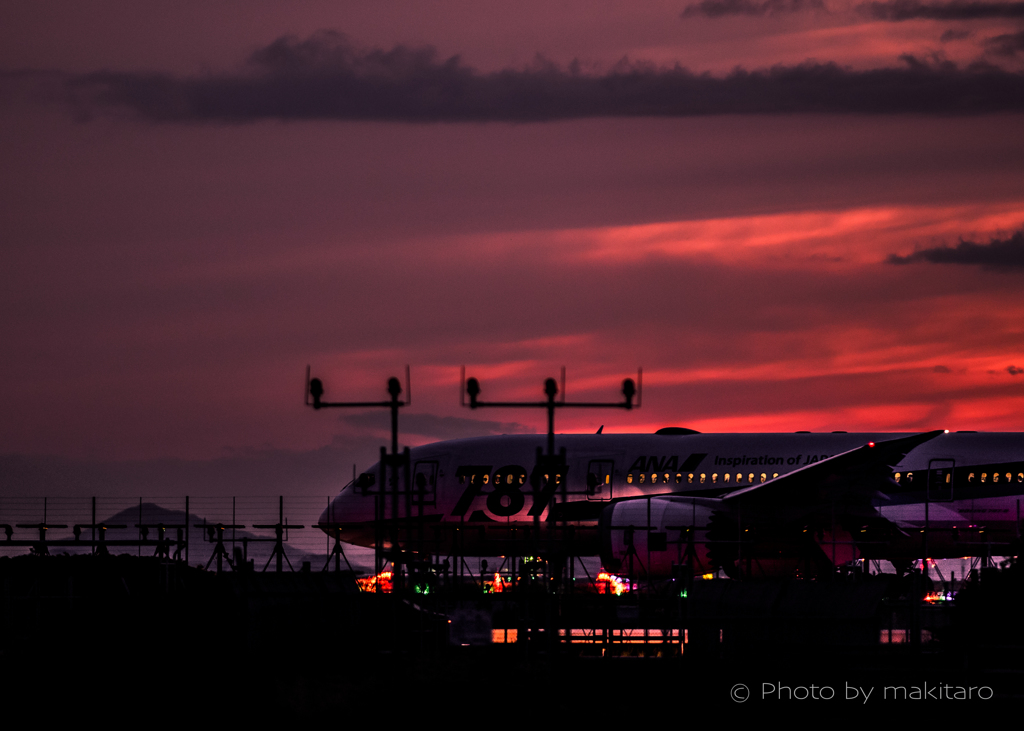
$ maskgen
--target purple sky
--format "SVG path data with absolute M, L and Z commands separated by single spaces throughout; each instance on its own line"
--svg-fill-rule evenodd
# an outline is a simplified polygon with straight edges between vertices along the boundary
M 542 380 L 567 365 L 570 398 L 613 399 L 623 377 L 645 367 L 644 409 L 631 413 L 564 413 L 560 430 L 635 431 L 675 424 L 711 431 L 1018 429 L 1024 399 L 1021 286 L 1024 272 L 1024 3 L 835 3 L 731 0 L 717 3 L 410 3 L 218 3 L 41 2 L 0 6 L 0 343 L 0 470 L 5 491 L 178 491 L 187 482 L 211 491 L 330 491 L 333 473 L 371 459 L 383 433 L 372 417 L 306 410 L 299 401 L 307 362 L 336 399 L 382 398 L 385 379 L 412 365 L 414 403 L 403 423 L 410 445 L 470 434 L 543 429 L 538 413 L 462 411 L 458 405 L 459 365 L 481 379 L 486 398 L 539 398 Z

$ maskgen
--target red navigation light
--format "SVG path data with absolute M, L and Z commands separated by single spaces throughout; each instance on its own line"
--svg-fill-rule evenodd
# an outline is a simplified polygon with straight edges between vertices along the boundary
M 876 444 L 872 441 L 873 442 L 869 442 L 867 446 L 871 448 L 873 448 L 875 445 Z

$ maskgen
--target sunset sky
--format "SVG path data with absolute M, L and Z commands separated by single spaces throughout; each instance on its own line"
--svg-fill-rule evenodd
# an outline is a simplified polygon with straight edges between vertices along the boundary
M 559 431 L 634 432 L 675 424 L 705 431 L 1023 429 L 1024 401 L 1024 2 L 844 2 L 801 0 L 430 2 L 41 1 L 0 5 L 0 485 L 6 492 L 178 491 L 186 481 L 212 491 L 330 491 L 372 458 L 385 433 L 385 414 L 314 412 L 301 404 L 306 364 L 325 382 L 329 400 L 383 399 L 386 378 L 412 368 L 413 404 L 402 416 L 403 442 L 412 445 L 458 436 L 544 430 L 541 412 L 471 411 L 459 407 L 459 366 L 481 380 L 484 399 L 540 399 L 543 380 L 566 365 L 569 399 L 617 400 L 622 378 L 645 369 L 642 410 L 561 412 Z

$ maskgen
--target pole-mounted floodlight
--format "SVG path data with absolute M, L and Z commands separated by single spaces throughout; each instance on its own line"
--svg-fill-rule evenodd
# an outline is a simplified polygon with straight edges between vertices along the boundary
M 554 500 L 556 491 L 561 490 L 563 504 L 566 500 L 568 467 L 565 447 L 556 454 L 555 449 L 554 415 L 557 408 L 623 408 L 627 410 L 640 407 L 640 395 L 642 387 L 642 368 L 638 369 L 637 382 L 629 378 L 624 380 L 622 386 L 623 402 L 568 402 L 565 397 L 565 367 L 561 368 L 561 390 L 554 378 L 545 379 L 543 391 L 547 399 L 539 402 L 485 402 L 480 400 L 481 387 L 477 378 L 466 378 L 463 365 L 460 380 L 460 393 L 462 405 L 473 409 L 489 407 L 502 408 L 543 408 L 548 411 L 547 455 L 537 446 L 536 469 L 531 482 L 533 489 L 533 504 L 529 512 L 533 519 L 533 533 L 537 542 L 535 555 L 540 555 L 541 515 Z M 560 548 L 571 555 L 572 529 L 563 515 L 562 522 L 563 540 L 568 542 Z M 555 399 L 561 391 L 561 399 Z M 466 396 L 470 399 L 467 405 Z
M 390 397 L 389 401 L 359 402 L 331 402 L 322 400 L 325 391 L 322 381 L 318 378 L 310 378 L 310 366 L 307 365 L 306 377 L 305 404 L 318 410 L 322 408 L 389 408 L 391 412 L 392 453 L 397 454 L 398 435 L 397 424 L 398 409 L 411 404 L 411 386 L 410 369 L 408 364 L 405 369 L 405 377 L 406 385 L 405 390 L 406 398 L 400 401 L 399 397 L 403 391 L 399 378 L 391 377 L 387 383 L 387 391 Z
M 465 366 L 461 371 L 461 404 L 472 409 L 487 407 L 510 408 L 543 408 L 548 410 L 548 456 L 554 456 L 554 413 L 556 408 L 623 408 L 627 410 L 640 407 L 642 398 L 642 368 L 638 368 L 637 382 L 630 378 L 624 379 L 622 386 L 623 402 L 569 402 L 565 400 L 565 367 L 561 368 L 561 390 L 553 377 L 546 379 L 544 385 L 545 402 L 484 402 L 479 399 L 481 389 L 477 378 L 465 378 Z M 561 399 L 555 399 L 561 391 Z M 468 404 L 465 396 L 469 397 Z
M 411 382 L 409 365 L 405 370 L 405 400 L 399 398 L 404 391 L 398 378 L 392 377 L 387 380 L 387 392 L 390 398 L 386 401 L 350 402 L 335 402 L 322 400 L 325 392 L 322 380 L 311 377 L 310 368 L 307 364 L 306 379 L 305 404 L 317 410 L 324 408 L 389 408 L 391 417 L 391 455 L 387 454 L 385 447 L 381 447 L 381 494 L 375 508 L 376 545 L 375 572 L 382 570 L 383 563 L 381 524 L 386 512 L 387 486 L 391 484 L 391 519 L 389 526 L 391 533 L 392 563 L 397 572 L 398 566 L 396 556 L 402 550 L 398 548 L 399 497 L 404 494 L 407 503 L 410 495 L 409 452 L 408 447 L 401 455 L 398 450 L 398 412 L 400 408 L 411 404 Z M 398 471 L 404 469 L 404 489 L 399 488 Z M 410 508 L 406 504 L 406 515 L 410 516 Z M 390 467 L 391 479 L 387 480 L 387 472 Z
M 307 365 L 306 375 L 305 398 L 304 403 L 317 409 L 327 407 L 377 407 L 381 406 L 390 407 L 403 390 L 399 379 L 393 377 L 388 380 L 387 391 L 391 397 L 391 401 L 383 402 L 326 402 L 322 400 L 325 390 L 322 381 L 318 378 L 311 378 L 311 366 Z M 405 368 L 405 389 L 406 399 L 402 402 L 398 402 L 400 406 L 411 405 L 411 387 L 410 368 L 407 364 Z

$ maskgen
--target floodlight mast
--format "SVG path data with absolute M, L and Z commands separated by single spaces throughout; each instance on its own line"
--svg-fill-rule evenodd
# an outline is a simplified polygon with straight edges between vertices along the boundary
M 401 559 L 397 560 L 402 550 L 399 546 L 399 496 L 400 492 L 398 470 L 402 469 L 404 473 L 404 493 L 406 500 L 406 518 L 411 517 L 410 492 L 410 457 L 408 447 L 399 454 L 398 445 L 398 412 L 400 408 L 411 404 L 411 382 L 409 365 L 405 368 L 406 400 L 399 399 L 403 389 L 398 378 L 390 377 L 387 383 L 388 401 L 338 402 L 323 401 L 325 390 L 320 378 L 311 378 L 310 368 L 307 364 L 306 379 L 305 404 L 317 410 L 324 408 L 389 408 L 391 420 L 391 452 L 389 456 L 385 447 L 381 447 L 380 473 L 381 485 L 380 500 L 376 501 L 377 507 L 375 524 L 379 533 L 381 524 L 386 514 L 388 484 L 393 486 L 391 505 L 391 558 L 396 587 L 401 583 L 400 572 Z M 375 574 L 383 570 L 382 536 L 378 535 L 376 541 Z M 389 466 L 391 473 L 391 480 L 386 479 Z M 418 508 L 422 513 L 422 503 Z
M 542 408 L 547 410 L 547 455 L 543 454 L 541 447 L 537 447 L 535 476 L 531 480 L 533 491 L 533 504 L 530 513 L 533 517 L 535 543 L 534 556 L 541 556 L 541 513 L 556 502 L 555 493 L 559 491 L 563 503 L 567 500 L 568 492 L 567 482 L 568 468 L 566 451 L 564 447 L 556 454 L 555 449 L 554 415 L 557 408 L 620 408 L 631 410 L 640 406 L 638 383 L 642 384 L 642 368 L 638 368 L 637 383 L 628 377 L 622 384 L 623 402 L 569 402 L 565 400 L 565 367 L 561 368 L 561 399 L 556 400 L 560 390 L 554 378 L 545 379 L 544 386 L 546 400 L 538 402 L 485 402 L 478 399 L 481 391 L 479 381 L 475 378 L 466 379 L 464 365 L 461 372 L 461 404 L 472 409 L 483 408 Z M 575 554 L 573 531 L 567 520 L 562 517 L 560 545 L 553 545 L 555 552 L 568 559 L 568 576 L 570 591 L 574 581 L 575 567 Z M 552 509 L 549 519 L 555 514 Z M 637 404 L 632 402 L 637 396 Z
M 555 400 L 560 391 L 554 378 L 546 379 L 544 385 L 545 401 L 537 402 L 485 402 L 478 400 L 481 389 L 477 378 L 465 378 L 465 369 L 463 365 L 461 376 L 461 404 L 472 409 L 492 407 L 501 408 L 543 408 L 547 410 L 548 422 L 547 449 L 549 458 L 555 456 L 554 443 L 554 413 L 557 408 L 622 408 L 629 410 L 640 408 L 642 401 L 642 368 L 638 368 L 637 382 L 630 378 L 624 379 L 622 386 L 623 402 L 566 402 L 565 397 L 565 367 L 561 368 L 561 400 Z M 632 403 L 636 396 L 636 404 Z M 469 402 L 465 401 L 468 394 Z
M 398 378 L 390 377 L 387 384 L 387 391 L 391 397 L 389 401 L 349 402 L 332 402 L 324 401 L 322 397 L 325 392 L 322 381 L 318 378 L 310 378 L 310 366 L 307 365 L 306 376 L 305 405 L 310 406 L 317 410 L 324 408 L 390 408 L 391 415 L 392 454 L 398 454 L 398 409 L 404 406 L 411 405 L 411 382 L 409 365 L 405 367 L 406 393 L 406 399 L 403 401 L 398 398 L 402 391 L 402 387 Z

